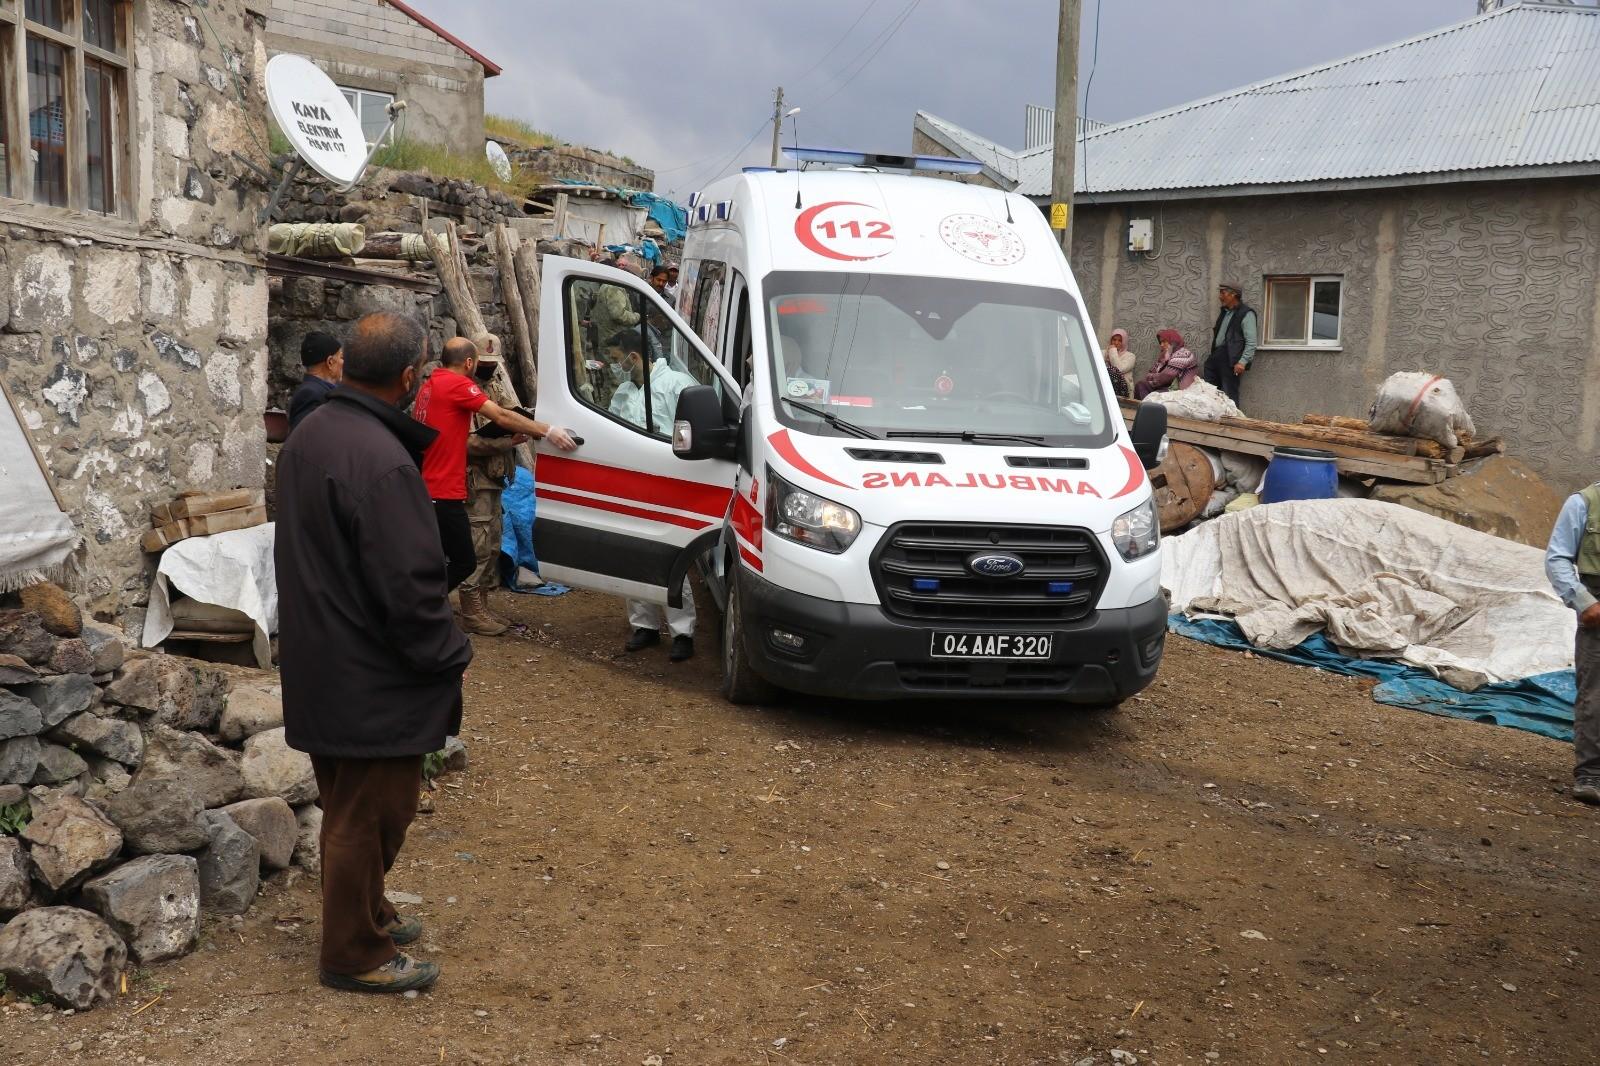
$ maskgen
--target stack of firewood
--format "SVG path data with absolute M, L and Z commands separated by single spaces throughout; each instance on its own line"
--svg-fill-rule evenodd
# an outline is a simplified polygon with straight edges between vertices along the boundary
M 268 521 L 263 490 L 238 489 L 222 492 L 185 492 L 170 502 L 154 506 L 151 511 L 152 528 L 141 538 L 141 546 L 145 552 L 159 552 L 173 544 L 191 537 L 212 535 L 262 525 Z

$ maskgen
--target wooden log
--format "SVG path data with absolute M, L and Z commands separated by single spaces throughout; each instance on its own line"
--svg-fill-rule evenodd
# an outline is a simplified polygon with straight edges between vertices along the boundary
M 1366 432 L 1311 425 L 1277 423 L 1238 417 L 1223 417 L 1218 423 L 1226 427 L 1251 430 L 1293 437 L 1310 442 L 1339 444 L 1401 455 L 1417 455 L 1417 442 L 1414 438 L 1383 436 Z
M 1348 430 L 1363 433 L 1372 433 L 1369 421 L 1339 416 L 1317 415 L 1313 414 L 1304 416 L 1301 423 L 1312 426 Z M 1437 459 L 1459 461 L 1461 455 L 1452 455 L 1452 451 L 1437 442 L 1430 439 L 1405 437 L 1385 434 L 1372 434 L 1376 438 L 1397 441 L 1415 441 L 1415 454 Z
M 1198 447 L 1184 443 L 1172 443 L 1164 461 L 1151 476 L 1161 532 L 1166 534 L 1182 528 L 1198 517 L 1209 503 L 1215 488 L 1215 475 L 1210 461 Z
M 1309 425 L 1338 428 L 1366 432 L 1370 432 L 1370 424 L 1367 420 L 1342 416 L 1314 414 L 1308 414 L 1301 419 L 1302 423 Z
M 428 260 L 430 256 L 427 244 L 421 233 L 381 232 L 368 237 L 360 252 L 360 258 L 387 260 L 418 261 Z
M 519 386 L 518 393 L 531 399 L 536 378 L 534 349 L 529 330 L 529 322 L 516 270 L 515 255 L 521 244 L 520 237 L 506 225 L 500 223 L 495 230 L 495 248 L 499 271 L 500 288 L 510 322 L 518 373 L 513 377 Z
M 1463 449 L 1463 459 L 1476 459 L 1498 454 L 1504 454 L 1506 450 L 1505 443 L 1501 437 L 1493 437 L 1478 441 L 1474 441 Z
M 537 356 L 539 340 L 542 287 L 542 274 L 536 242 L 527 241 L 518 246 L 513 258 L 516 279 L 528 324 L 532 358 L 526 371 L 528 390 L 528 402 L 535 403 L 537 398 Z

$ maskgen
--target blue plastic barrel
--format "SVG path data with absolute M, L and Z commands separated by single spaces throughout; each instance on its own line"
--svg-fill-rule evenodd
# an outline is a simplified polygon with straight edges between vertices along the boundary
M 1263 504 L 1297 500 L 1334 498 L 1337 494 L 1337 474 L 1334 454 L 1321 450 L 1290 447 L 1280 447 L 1275 449 L 1267 470 L 1261 496 Z

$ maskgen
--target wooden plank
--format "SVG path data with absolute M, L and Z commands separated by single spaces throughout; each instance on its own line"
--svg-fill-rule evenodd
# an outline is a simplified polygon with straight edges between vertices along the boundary
M 254 638 L 254 632 L 232 633 L 219 633 L 190 630 L 179 630 L 175 629 L 167 636 L 166 641 L 186 641 L 222 644 L 241 644 L 249 642 Z
M 263 490 L 249 489 L 238 489 L 222 492 L 184 492 L 167 507 L 171 520 L 188 519 L 219 512 L 265 505 L 265 495 Z
M 266 508 L 263 504 L 199 515 L 187 519 L 191 536 L 205 536 L 248 528 L 266 524 L 267 518 Z
M 1417 442 L 1414 438 L 1381 436 L 1370 432 L 1309 425 L 1278 423 L 1239 417 L 1225 417 L 1219 420 L 1219 424 L 1229 428 L 1249 429 L 1281 436 L 1291 436 L 1313 442 L 1347 446 L 1407 456 L 1417 455 Z

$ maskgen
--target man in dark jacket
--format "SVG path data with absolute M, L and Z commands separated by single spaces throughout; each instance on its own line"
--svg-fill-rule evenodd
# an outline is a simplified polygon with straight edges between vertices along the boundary
M 473 655 L 469 640 L 454 622 L 446 596 L 445 559 L 433 510 L 419 470 L 421 457 L 436 433 L 400 410 L 413 390 L 427 346 L 420 326 L 399 315 L 378 312 L 358 320 L 345 347 L 344 380 L 316 415 L 293 434 L 278 459 L 276 556 L 283 705 L 288 744 L 311 755 L 323 811 L 321 982 L 334 988 L 395 992 L 432 985 L 438 966 L 412 959 L 396 948 L 421 936 L 421 922 L 399 917 L 384 895 L 384 876 L 394 862 L 417 807 L 423 755 L 439 749 L 461 724 L 461 677 Z
M 1242 377 L 1252 364 L 1258 341 L 1258 317 L 1255 310 L 1242 302 L 1242 292 L 1235 284 L 1224 284 L 1219 287 L 1220 311 L 1213 330 L 1213 343 L 1202 372 L 1204 380 L 1222 390 L 1235 404 L 1239 404 Z
M 342 378 L 342 348 L 337 338 L 325 332 L 313 331 L 304 336 L 301 346 L 301 355 L 304 371 L 303 380 L 291 396 L 288 413 L 291 432 L 308 415 L 323 403 Z

